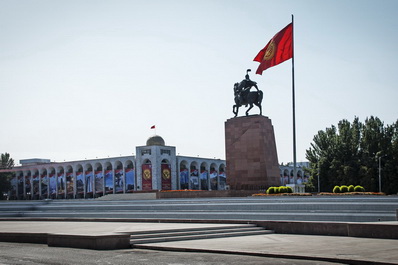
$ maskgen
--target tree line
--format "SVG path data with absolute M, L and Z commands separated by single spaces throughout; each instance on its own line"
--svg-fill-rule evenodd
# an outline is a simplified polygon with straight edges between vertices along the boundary
M 326 192 L 331 192 L 336 185 L 360 185 L 364 187 L 366 191 L 379 191 L 379 170 L 381 167 L 381 191 L 390 194 L 396 194 L 398 191 L 398 120 L 394 123 L 390 125 L 385 125 L 379 118 L 371 116 L 362 123 L 357 116 L 351 123 L 345 119 L 340 121 L 337 126 L 332 125 L 331 127 L 320 131 L 315 135 L 311 144 L 310 148 L 306 150 L 306 157 L 310 163 L 310 170 L 309 188 L 315 190 L 318 185 L 318 174 L 320 181 L 320 190 Z
M 6 172 L 0 172 L 0 199 L 3 199 L 3 193 L 7 193 L 11 188 L 11 184 L 10 181 L 14 174 Z M 12 169 L 14 166 L 14 160 L 11 158 L 9 153 L 5 153 L 0 155 L 0 170 L 3 169 Z

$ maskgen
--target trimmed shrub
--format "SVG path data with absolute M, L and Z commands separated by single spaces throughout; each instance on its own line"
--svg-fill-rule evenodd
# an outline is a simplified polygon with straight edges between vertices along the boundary
M 357 192 L 365 192 L 365 190 L 362 186 L 358 185 L 354 187 L 354 191 Z
M 348 187 L 345 185 L 343 185 L 340 187 L 341 193 L 345 193 L 348 192 Z
M 339 186 L 335 186 L 333 189 L 333 193 L 341 193 L 341 188 Z
M 287 186 L 286 189 L 287 189 L 287 193 L 293 193 L 293 189 L 289 186 Z
M 267 189 L 267 194 L 274 194 L 275 192 L 275 188 L 273 187 L 271 187 Z
M 287 193 L 287 188 L 284 186 L 280 186 L 279 189 L 279 193 Z
M 348 188 L 348 192 L 354 192 L 355 190 L 355 189 L 354 185 L 349 185 Z
M 279 193 L 280 193 L 280 191 L 279 187 L 274 187 L 274 189 L 276 194 Z

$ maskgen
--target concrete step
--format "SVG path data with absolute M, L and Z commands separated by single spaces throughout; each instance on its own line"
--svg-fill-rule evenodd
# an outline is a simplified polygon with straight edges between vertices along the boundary
M 298 212 L 301 211 L 305 212 L 310 211 L 345 212 L 395 212 L 398 206 L 398 203 L 367 203 L 355 202 L 341 203 L 337 204 L 332 202 L 326 203 L 295 203 L 287 202 L 282 204 L 268 203 L 233 203 L 226 205 L 214 203 L 209 204 L 189 203 L 173 204 L 165 203 L 156 205 L 130 202 L 128 203 L 121 202 L 117 205 L 112 205 L 112 211 L 123 211 L 136 212 L 167 211 L 173 212 L 184 211 L 195 212 L 208 211 L 206 212 L 214 211 L 218 212 L 222 211 L 235 212 L 248 212 L 252 211 L 257 212 L 273 211 L 271 212 L 283 211 L 290 212 L 294 211 Z M 88 202 L 87 204 L 79 204 L 61 205 L 53 203 L 45 204 L 36 204 L 0 205 L 0 212 L 31 211 L 40 211 L 44 212 L 61 211 L 79 211 L 83 212 L 96 211 L 105 211 L 109 210 L 110 205 L 106 204 L 92 204 Z
M 259 228 L 255 225 L 251 224 L 243 224 L 239 225 L 229 225 L 225 226 L 205 227 L 206 228 L 201 227 L 185 229 L 183 228 L 172 229 L 162 230 L 140 231 L 135 231 L 133 236 L 132 234 L 131 237 L 143 235 L 158 234 L 178 233 L 191 232 L 195 232 L 195 233 L 199 232 L 203 232 L 204 230 L 209 231 L 225 230 L 232 229 L 237 230 L 235 229 Z
M 186 229 L 171 231 L 170 230 L 158 232 L 154 231 L 143 233 L 131 235 L 131 239 L 134 240 L 139 239 L 143 239 L 158 238 L 159 236 L 164 237 L 186 236 L 204 234 L 204 233 L 213 234 L 220 234 L 234 232 L 238 231 L 241 232 L 249 232 L 263 230 L 261 227 L 253 226 L 247 226 L 243 227 L 237 227 L 219 228 L 211 229 L 213 228 L 199 229 Z
M 139 200 L 133 201 L 92 201 L 88 200 L 81 202 L 76 202 L 71 200 L 63 203 L 55 201 L 45 203 L 41 202 L 25 203 L 0 203 L 0 211 L 32 211 L 36 210 L 45 211 L 56 211 L 60 210 L 77 211 L 106 211 L 110 209 L 114 211 L 231 211 L 229 212 L 240 211 L 306 211 L 310 210 L 319 211 L 325 210 L 330 211 L 394 211 L 398 206 L 398 201 L 384 202 L 354 202 L 350 201 L 344 202 L 336 202 L 332 201 L 324 202 L 294 202 L 290 201 L 278 203 L 266 202 L 268 201 L 254 202 L 250 201 L 241 203 L 233 202 L 220 203 L 214 202 L 192 202 L 188 201 L 180 202 L 148 200 L 146 201 Z
M 181 230 L 172 232 L 168 231 L 162 231 L 159 233 L 155 233 L 152 231 L 138 235 L 136 234 L 131 236 L 131 245 L 146 244 L 153 243 L 166 242 L 179 241 L 194 240 L 214 238 L 236 237 L 253 235 L 257 235 L 268 234 L 273 233 L 273 231 L 252 225 L 248 225 L 244 227 L 240 226 L 229 227 L 227 228 L 209 228 L 195 229 L 195 232 L 191 229 L 181 229 Z
M 114 211 L 93 212 L 89 211 L 83 212 L 64 211 L 48 212 L 33 211 L 31 212 L 0 212 L 0 218 L 15 217 L 29 217 L 34 218 L 38 217 L 57 218 L 110 218 L 145 219 L 165 219 L 172 220 L 176 219 L 205 220 L 279 220 L 306 221 L 323 221 L 346 222 L 365 222 L 388 221 L 396 221 L 396 213 L 364 212 L 355 213 L 327 212 L 293 212 L 168 212 L 161 212 L 157 211 L 151 212 L 132 212 L 126 211 L 122 212 Z
M 313 221 L 367 222 L 384 221 L 395 221 L 398 207 L 398 196 L 343 197 L 345 198 L 314 196 L 303 198 L 299 197 L 291 198 L 268 197 L 264 198 L 234 198 L 206 199 L 202 198 L 190 199 L 133 200 L 125 201 L 73 200 L 19 201 L 0 201 L 0 218 L 16 217 L 95 218 L 121 218 L 144 219 L 170 219 L 245 220 L 280 220 Z

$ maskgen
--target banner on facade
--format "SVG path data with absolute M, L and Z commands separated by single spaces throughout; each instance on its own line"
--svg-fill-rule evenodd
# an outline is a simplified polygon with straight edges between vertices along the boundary
M 108 194 L 113 193 L 113 171 L 111 170 L 106 170 L 105 173 L 105 194 Z
M 42 174 L 40 178 L 41 197 L 42 196 L 47 196 L 48 194 L 48 181 L 47 174 Z
M 125 178 L 126 188 L 126 192 L 130 192 L 134 191 L 135 185 L 135 173 L 133 168 L 126 168 L 125 171 Z
M 73 173 L 70 172 L 66 174 L 66 182 L 67 194 L 71 194 L 73 195 L 74 188 L 74 184 Z
M 196 169 L 191 169 L 190 178 L 190 182 L 191 186 L 190 188 L 194 190 L 199 190 L 199 177 L 198 170 Z
M 114 184 L 115 188 L 115 192 L 118 193 L 122 193 L 123 191 L 123 170 L 121 169 L 116 169 L 115 172 Z
M 49 177 L 49 181 L 50 187 L 49 189 L 50 195 L 55 195 L 56 193 L 56 179 L 55 174 L 50 174 Z
M 58 190 L 58 195 L 64 195 L 65 191 L 65 175 L 62 173 L 58 173 L 57 179 L 58 181 L 57 180 Z
M 218 182 L 217 178 L 218 176 L 218 172 L 215 170 L 214 170 L 210 172 L 210 182 L 211 190 L 217 190 L 218 188 Z
M 185 169 L 180 169 L 180 189 L 188 189 L 189 187 L 189 174 L 188 169 L 184 168 Z
M 84 194 L 84 185 L 83 172 L 76 172 L 76 194 Z
M 25 192 L 27 193 L 31 193 L 31 181 L 30 176 L 25 176 Z
M 226 175 L 224 171 L 220 170 L 219 175 L 219 189 L 222 190 L 226 190 Z
M 39 195 L 39 174 L 38 176 L 37 174 L 33 176 L 33 195 Z
M 162 182 L 162 190 L 171 190 L 171 172 L 170 165 L 168 164 L 161 164 L 161 168 Z
M 103 193 L 104 183 L 103 185 L 104 180 L 103 173 L 102 171 L 95 171 L 95 193 L 97 194 L 101 194 Z
M 152 190 L 152 165 L 148 164 L 144 164 L 143 166 L 142 164 L 142 190 L 147 191 Z
M 85 174 L 86 194 L 92 194 L 93 192 L 93 171 L 86 171 Z
M 206 170 L 202 170 L 200 175 L 201 187 L 202 190 L 208 190 L 208 171 Z

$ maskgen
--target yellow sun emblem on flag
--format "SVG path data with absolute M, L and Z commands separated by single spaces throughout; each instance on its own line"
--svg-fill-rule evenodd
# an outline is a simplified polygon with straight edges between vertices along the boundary
M 163 173 L 162 171 L 163 175 L 163 179 L 166 180 L 170 179 L 170 170 L 168 169 L 163 169 Z
M 267 48 L 264 55 L 264 60 L 268 60 L 272 59 L 275 53 L 276 47 L 276 46 L 273 40 L 272 40 L 268 47 Z
M 151 173 L 149 169 L 145 169 L 143 173 L 143 176 L 145 180 L 147 180 L 151 179 Z

